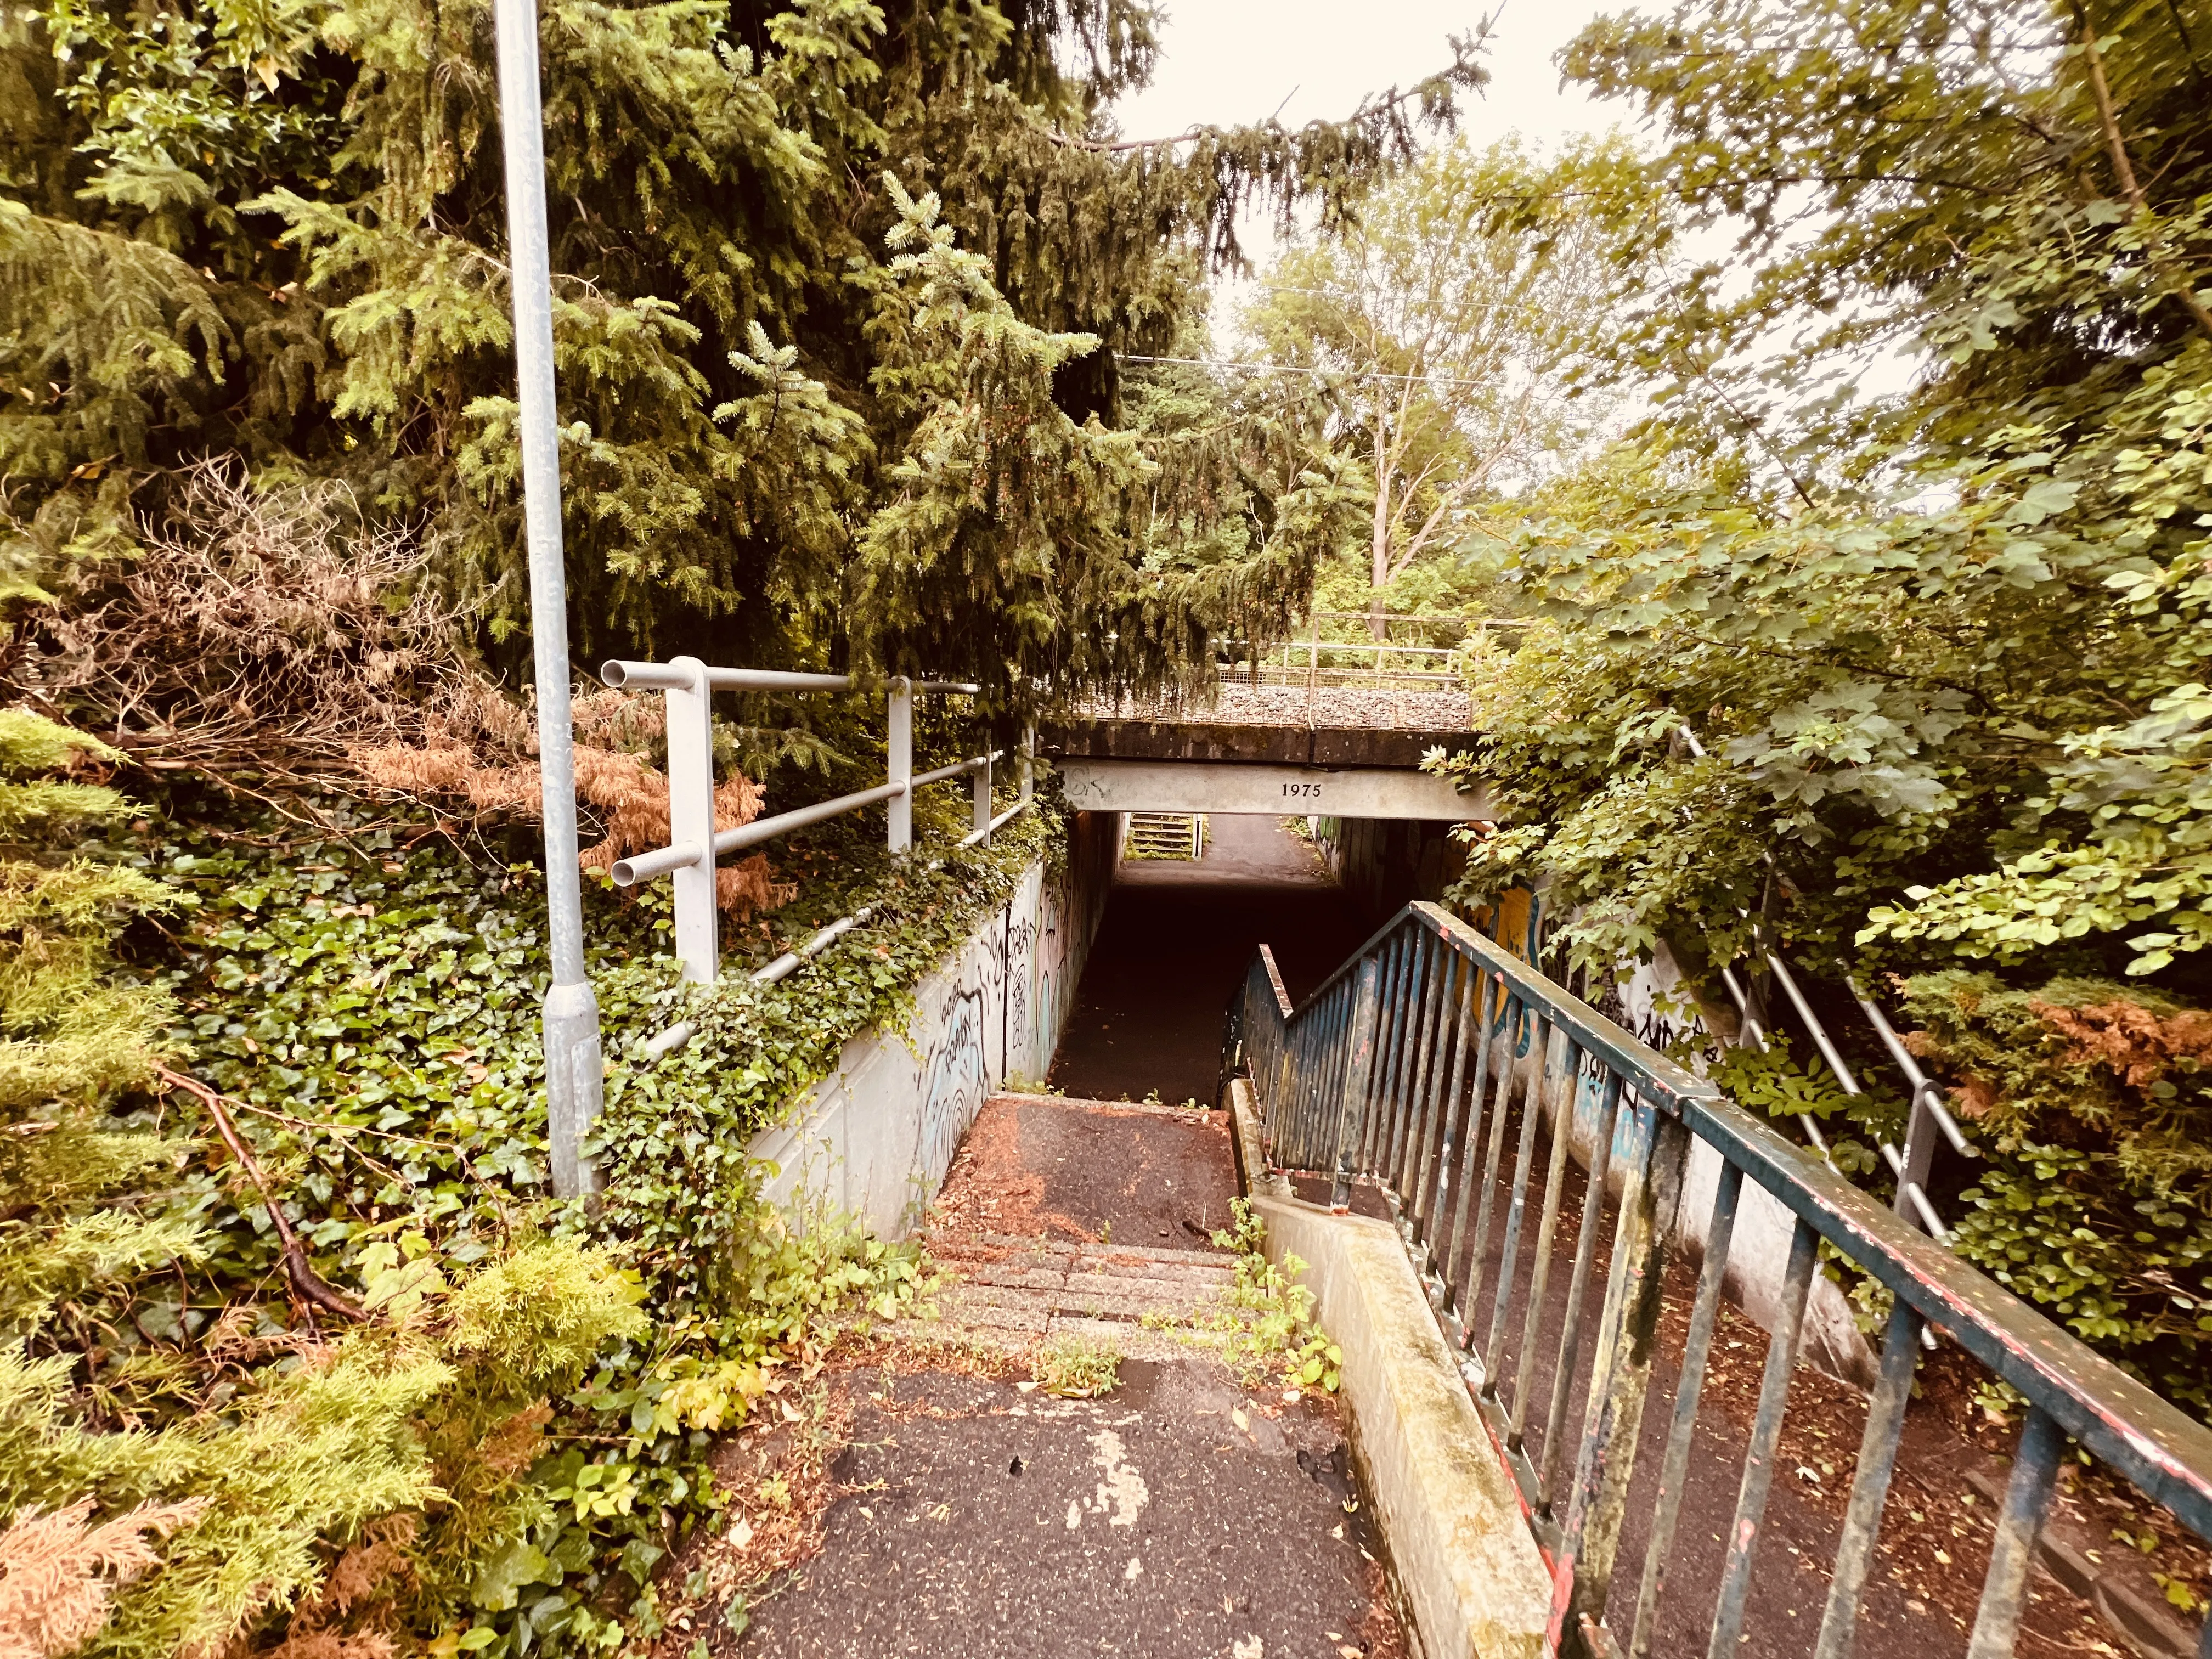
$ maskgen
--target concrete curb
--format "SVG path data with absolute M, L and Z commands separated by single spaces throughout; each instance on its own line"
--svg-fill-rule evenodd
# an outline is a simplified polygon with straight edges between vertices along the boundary
M 1351 1423 L 1352 1446 L 1391 1557 L 1416 1651 L 1425 1659 L 1539 1659 L 1550 1610 L 1551 1581 L 1521 1512 L 1518 1497 L 1465 1388 L 1396 1231 L 1385 1222 L 1331 1212 L 1290 1197 L 1287 1182 L 1267 1171 L 1247 1088 L 1239 1079 L 1230 1090 L 1241 1172 L 1255 1211 L 1267 1223 L 1267 1256 L 1274 1263 L 1295 1255 L 1308 1265 L 1301 1281 L 1316 1294 L 1319 1321 L 1342 1352 L 1341 1393 Z

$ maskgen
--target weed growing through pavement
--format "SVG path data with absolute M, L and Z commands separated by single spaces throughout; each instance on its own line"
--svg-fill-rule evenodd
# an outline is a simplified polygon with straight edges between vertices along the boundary
M 1035 1357 L 1033 1376 L 1047 1393 L 1070 1398 L 1094 1398 L 1109 1393 L 1117 1385 L 1119 1357 L 1109 1348 L 1088 1338 L 1063 1334 L 1040 1346 Z
M 1237 1252 L 1235 1284 L 1226 1297 L 1231 1306 L 1254 1318 L 1224 1313 L 1217 1316 L 1212 1327 L 1228 1334 L 1227 1357 L 1243 1370 L 1279 1370 L 1285 1380 L 1295 1386 L 1335 1391 L 1340 1382 L 1341 1352 L 1314 1321 L 1314 1292 L 1296 1282 L 1308 1265 L 1295 1255 L 1287 1255 L 1279 1265 L 1268 1262 L 1264 1254 L 1265 1224 L 1244 1198 L 1231 1200 L 1232 1227 L 1212 1235 L 1216 1246 Z

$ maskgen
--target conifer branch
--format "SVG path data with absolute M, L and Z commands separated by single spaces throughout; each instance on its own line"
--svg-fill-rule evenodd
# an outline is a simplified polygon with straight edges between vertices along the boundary
M 1425 101 L 1447 94 L 1452 87 L 1474 88 L 1488 77 L 1474 58 L 1487 33 L 1487 20 L 1471 40 L 1452 37 L 1455 61 L 1449 67 L 1402 90 L 1395 88 L 1374 104 L 1363 103 L 1342 123 L 1314 123 L 1310 125 L 1352 126 L 1389 114 L 1416 99 Z M 1201 124 L 1174 136 L 1139 140 L 1093 140 L 1068 136 L 1048 126 L 1041 129 L 1054 145 L 1097 154 L 1116 154 L 1170 147 L 1212 137 L 1225 137 L 1233 130 Z M 1258 131 L 1282 131 L 1272 116 Z

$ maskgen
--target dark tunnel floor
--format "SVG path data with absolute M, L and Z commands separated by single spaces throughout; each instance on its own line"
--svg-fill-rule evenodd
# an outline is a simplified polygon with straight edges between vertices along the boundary
M 1353 952 L 1371 931 L 1308 844 L 1270 816 L 1216 816 L 1203 861 L 1131 860 L 1121 865 L 1055 1059 L 1050 1083 L 1072 1096 L 1110 1099 L 1214 1102 L 1224 1012 L 1260 943 L 1271 945 L 1291 996 L 1301 1000 Z

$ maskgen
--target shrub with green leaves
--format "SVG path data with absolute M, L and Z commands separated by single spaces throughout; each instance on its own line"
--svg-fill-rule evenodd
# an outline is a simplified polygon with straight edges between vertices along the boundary
M 119 819 L 130 805 L 105 786 L 43 776 L 116 759 L 104 745 L 21 710 L 0 711 L 0 1302 L 9 1328 L 0 1352 L 0 1510 L 12 1516 L 91 1501 L 104 1518 L 163 1508 L 183 1519 L 161 1547 L 161 1570 L 121 1589 L 92 1650 L 150 1658 L 222 1647 L 267 1612 L 313 1594 L 335 1552 L 384 1517 L 446 1502 L 426 1443 L 444 1424 L 505 1419 L 577 1373 L 605 1339 L 635 1330 L 636 1314 L 605 1261 L 568 1243 L 539 1243 L 489 1262 L 453 1297 L 448 1323 L 377 1322 L 346 1335 L 319 1330 L 265 1291 L 275 1261 L 265 1244 L 249 1273 L 226 1281 L 222 1233 L 194 1194 L 225 1194 L 238 1214 L 266 1214 L 239 1170 L 180 1134 L 173 1110 L 147 1109 L 145 1090 L 187 1046 L 162 985 L 118 975 L 110 956 L 113 937 L 131 917 L 175 914 L 189 896 L 82 833 L 86 823 Z M 159 1287 L 197 1281 L 208 1289 L 174 1303 Z
M 2212 1206 L 2185 1152 L 2192 1120 L 2179 1067 L 2119 1091 L 2050 1049 L 2048 1022 L 2020 1003 L 2079 980 L 2171 1021 L 2212 1000 L 2212 580 L 2207 565 L 2212 425 L 2212 115 L 2197 91 L 2204 7 L 1917 3 L 1872 14 L 1830 0 L 1682 0 L 1657 12 L 1599 19 L 1562 56 L 1569 75 L 1639 106 L 1656 139 L 1641 175 L 1607 198 L 1619 262 L 1663 273 L 1623 304 L 1596 352 L 1652 389 L 1652 415 L 1581 473 L 1481 509 L 1467 553 L 1534 625 L 1472 674 L 1479 743 L 1434 766 L 1492 789 L 1498 832 L 1470 839 L 1462 903 L 1540 881 L 1571 964 L 1604 979 L 1667 947 L 1717 1003 L 1721 969 L 1783 952 L 1820 1003 L 1848 1011 L 1845 975 L 1984 978 L 1971 1019 L 1943 995 L 1907 994 L 1933 1044 L 1960 1054 L 1958 1107 L 1990 1164 L 1938 1164 L 1933 1195 L 1969 1255 L 2201 1412 L 2194 1289 L 2179 1282 Z M 1763 1112 L 1834 1106 L 1822 1087 L 1780 1056 L 1726 1062 L 1738 1097 Z M 1875 396 L 1868 368 L 1887 351 L 1917 372 Z M 1850 1167 L 1870 1187 L 1888 1182 L 1858 1133 Z M 1896 1080 L 1870 1036 L 1846 1058 Z M 1687 255 L 1692 236 L 1732 243 L 1726 263 Z
M 305 1528 L 314 1560 L 382 1563 L 380 1595 L 343 1610 L 307 1595 L 288 1623 L 294 1635 L 411 1632 L 439 1650 L 509 1658 L 540 1647 L 586 1651 L 658 1632 L 653 1565 L 720 1502 L 706 1461 L 714 1433 L 736 1425 L 845 1319 L 894 1316 L 923 1289 L 917 1252 L 860 1236 L 829 1216 L 803 1232 L 760 1203 L 747 1144 L 864 1029 L 903 1024 L 915 985 L 1003 902 L 1030 864 L 1057 856 L 1058 821 L 1048 801 L 973 852 L 930 864 L 966 827 L 951 797 L 916 803 L 926 856 L 898 867 L 860 824 L 826 826 L 781 855 L 811 876 L 799 900 L 725 938 L 726 980 L 713 988 L 683 986 L 665 954 L 666 890 L 587 886 L 587 936 L 609 1042 L 608 1105 L 594 1144 L 611 1179 L 598 1206 L 556 1205 L 549 1194 L 538 1009 L 546 976 L 542 876 L 438 831 L 428 819 L 330 799 L 315 804 L 329 829 L 307 835 L 274 812 L 244 823 L 189 791 L 108 834 L 112 854 L 167 898 L 174 918 L 138 943 L 150 982 L 170 1000 L 173 1061 L 219 1089 L 318 1272 L 449 1379 L 404 1417 L 418 1464 L 447 1498 Z M 214 1159 L 175 1176 L 168 1206 L 198 1227 L 196 1258 L 137 1285 L 90 1373 L 104 1397 L 149 1419 L 203 1397 L 208 1364 L 240 1340 L 293 1341 L 301 1317 L 281 1294 L 280 1254 L 262 1192 Z M 777 987 L 752 987 L 744 971 L 864 903 L 877 920 Z M 687 1049 L 653 1063 L 638 1044 L 679 1017 L 700 1028 Z
M 2131 985 L 2076 978 L 2019 991 L 1992 975 L 1952 971 L 1915 977 L 1899 987 L 1907 1009 L 1921 1024 L 1912 1045 L 1953 1084 L 1953 1108 L 1985 1159 L 1960 1197 L 1968 1208 L 1952 1223 L 1957 1251 L 2178 1401 L 2212 1416 L 2212 1016 Z

